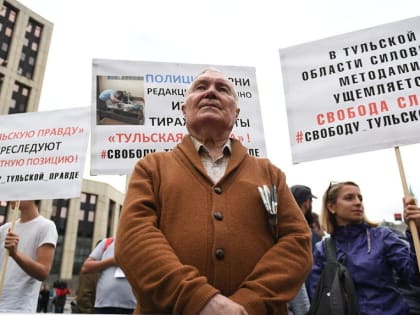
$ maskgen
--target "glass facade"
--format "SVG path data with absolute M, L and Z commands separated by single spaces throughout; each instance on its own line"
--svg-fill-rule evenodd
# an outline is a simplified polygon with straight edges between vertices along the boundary
M 0 11 L 0 65 L 6 65 L 7 63 L 15 24 L 18 13 L 18 10 L 5 1 Z
M 18 82 L 15 82 L 14 89 L 12 94 L 12 98 L 11 105 L 9 109 L 9 114 L 22 113 L 27 112 L 27 108 L 31 90 L 31 88 L 25 85 Z
M 35 70 L 36 61 L 38 53 L 43 27 L 41 24 L 32 19 L 29 19 L 26 30 L 21 54 L 18 69 L 18 73 L 23 76 L 29 79 L 33 78 Z
M 64 244 L 67 237 L 72 237 L 73 231 L 72 225 L 77 224 L 77 236 L 74 242 L 70 247 L 74 248 L 73 264 L 71 267 L 72 276 L 78 276 L 82 265 L 92 251 L 95 226 L 95 221 L 97 218 L 98 198 L 98 194 L 81 192 L 80 199 L 53 199 L 50 208 L 51 214 L 49 217 L 54 223 L 57 229 L 58 238 L 52 268 L 50 274 L 52 280 L 61 275 L 63 269 L 65 264 L 67 269 L 69 264 L 63 263 L 63 259 L 69 259 L 68 253 L 64 252 Z M 106 228 L 106 237 L 113 235 L 114 221 L 119 219 L 115 215 L 116 211 L 121 211 L 122 205 L 112 199 L 108 199 L 109 205 L 104 218 L 105 222 L 101 221 L 102 228 Z M 0 201 L 0 226 L 6 223 L 10 211 L 9 202 L 5 201 Z M 74 202 L 80 205 L 74 214 L 73 212 Z M 40 201 L 36 201 L 38 206 L 41 206 Z M 72 214 L 68 212 L 72 206 Z M 48 209 L 43 209 L 48 213 Z
M 0 201 L 0 226 L 4 224 L 6 221 L 8 213 L 8 203 L 5 201 Z
M 107 228 L 106 237 L 110 237 L 111 235 L 112 228 L 113 224 L 113 218 L 116 206 L 116 202 L 112 200 L 110 200 L 109 205 L 108 213 Z
M 0 74 L 0 95 L 3 87 L 3 84 L 5 76 L 1 73 Z
M 55 223 L 58 233 L 58 240 L 55 253 L 53 264 L 51 272 L 53 274 L 59 274 L 63 253 L 64 239 L 66 230 L 68 211 L 69 207 L 70 199 L 54 199 L 53 202 L 52 212 L 51 216 L 51 220 Z
M 76 245 L 74 259 L 73 270 L 73 274 L 77 276 L 80 272 L 80 268 L 85 260 L 89 255 L 92 249 L 92 241 L 93 237 L 94 225 L 95 218 L 97 205 L 97 195 L 91 194 L 82 193 L 80 199 L 79 219 L 78 226 Z
M 28 10 L 15 0 L 10 0 L 6 1 L 0 1 L 0 93 L 0 114 L 11 114 L 37 111 L 40 95 L 40 91 L 46 63 L 47 54 L 41 53 L 48 51 L 50 40 L 50 36 L 53 25 L 39 16 L 35 16 L 30 10 Z

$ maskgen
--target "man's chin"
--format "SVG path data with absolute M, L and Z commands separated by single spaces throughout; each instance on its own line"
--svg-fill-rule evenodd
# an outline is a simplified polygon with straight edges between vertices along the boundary
M 232 130 L 232 126 L 228 125 L 226 121 L 222 118 L 220 116 L 210 115 L 205 115 L 201 116 L 201 114 L 199 118 L 198 116 L 193 122 L 189 124 L 189 128 L 195 130 L 199 132 L 201 132 L 205 130 L 217 131 L 224 132 Z

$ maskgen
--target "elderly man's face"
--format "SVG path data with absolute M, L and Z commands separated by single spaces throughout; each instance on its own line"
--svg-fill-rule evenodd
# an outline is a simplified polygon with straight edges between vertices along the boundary
M 239 109 L 236 104 L 235 91 L 231 82 L 224 77 L 221 73 L 213 71 L 209 71 L 202 74 L 195 80 L 191 86 L 185 104 L 181 107 L 187 121 L 187 125 L 193 130 L 199 128 L 205 124 L 212 124 L 213 127 L 222 130 L 231 130 L 239 113 Z

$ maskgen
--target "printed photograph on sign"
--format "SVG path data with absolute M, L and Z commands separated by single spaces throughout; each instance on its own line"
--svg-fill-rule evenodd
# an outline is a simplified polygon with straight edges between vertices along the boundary
M 96 124 L 99 125 L 144 125 L 145 121 L 144 79 L 142 76 L 96 76 L 97 81 Z

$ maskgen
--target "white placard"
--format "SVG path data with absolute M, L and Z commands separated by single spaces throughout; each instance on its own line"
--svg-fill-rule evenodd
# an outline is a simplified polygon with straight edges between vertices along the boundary
M 90 107 L 74 108 L 67 110 L 35 112 L 0 116 L 0 200 L 9 201 L 15 200 L 48 199 L 68 198 L 79 197 L 81 188 L 89 134 L 89 125 Z
M 215 67 L 224 72 L 234 84 L 238 92 L 240 112 L 237 123 L 232 132 L 231 137 L 238 139 L 248 148 L 251 155 L 262 157 L 266 156 L 265 142 L 256 79 L 255 69 L 250 67 L 243 67 L 151 62 L 108 60 L 95 59 L 93 63 L 92 94 L 92 134 L 91 175 L 105 174 L 112 175 L 130 174 L 136 161 L 153 152 L 171 150 L 183 137 L 187 133 L 182 113 L 181 106 L 185 99 L 186 89 L 193 79 L 204 69 L 210 67 Z M 114 103 L 100 101 L 99 97 L 102 92 L 110 89 L 123 92 L 122 101 Z
M 412 144 L 420 142 L 420 17 L 409 19 L 296 46 L 279 50 L 284 84 L 293 164 L 301 162 L 398 146 Z

